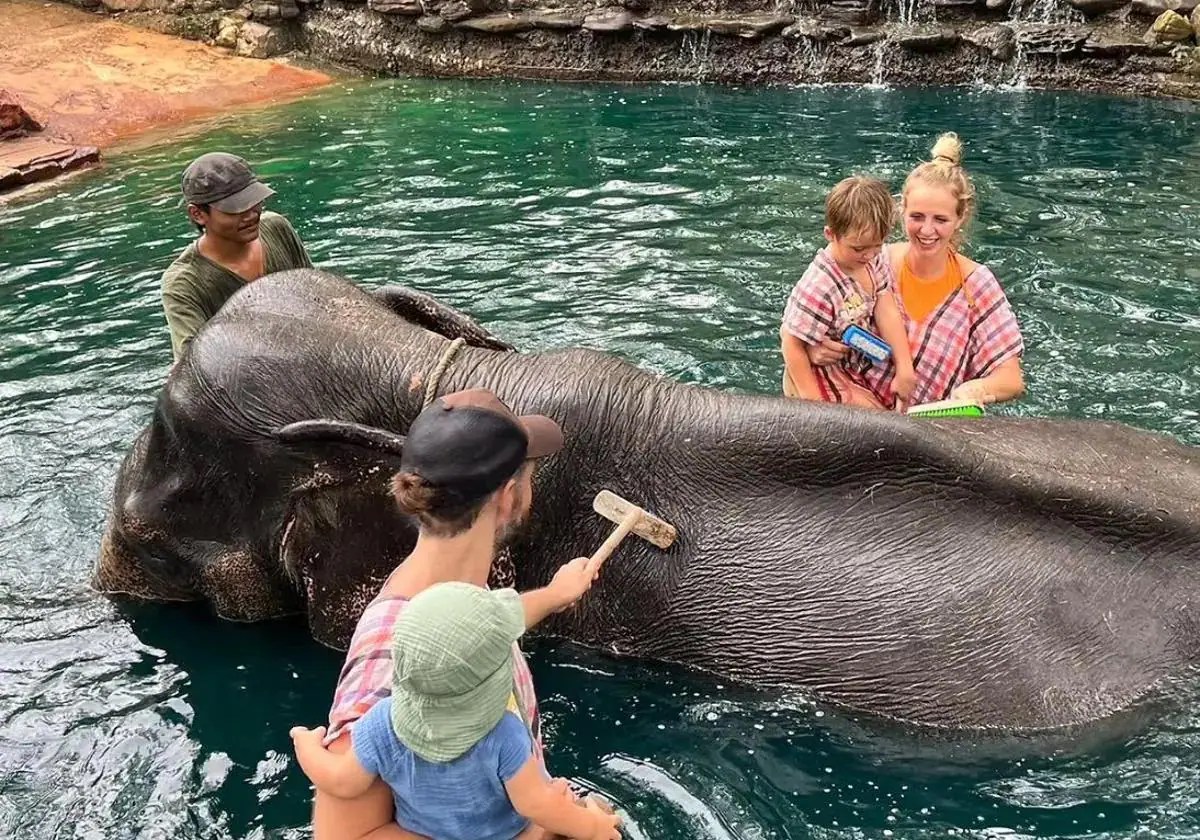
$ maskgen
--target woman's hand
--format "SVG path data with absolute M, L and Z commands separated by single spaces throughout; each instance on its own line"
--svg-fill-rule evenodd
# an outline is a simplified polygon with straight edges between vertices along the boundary
M 845 357 L 850 348 L 844 344 L 833 339 L 826 337 L 818 344 L 807 344 L 806 348 L 809 360 L 813 366 L 826 366 L 835 364 Z
M 951 391 L 950 399 L 977 403 L 981 405 L 993 403 L 997 400 L 985 381 L 980 378 L 962 383 Z

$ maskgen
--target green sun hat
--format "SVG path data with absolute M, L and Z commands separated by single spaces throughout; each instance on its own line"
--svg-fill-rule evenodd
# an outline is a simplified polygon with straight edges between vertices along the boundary
M 488 590 L 467 583 L 453 582 L 434 585 L 414 597 L 398 618 L 393 633 L 394 668 L 391 719 L 396 738 L 423 759 L 443 764 L 458 758 L 486 736 L 502 719 L 514 689 L 512 660 L 514 643 L 525 633 L 525 619 L 520 597 L 514 589 Z

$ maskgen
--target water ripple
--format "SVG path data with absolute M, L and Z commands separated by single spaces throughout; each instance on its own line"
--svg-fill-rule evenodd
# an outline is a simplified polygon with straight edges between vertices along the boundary
M 730 90 L 691 86 L 623 87 L 389 81 L 350 83 L 307 102 L 212 122 L 162 145 L 112 155 L 104 168 L 0 210 L 0 779 L 0 837 L 305 837 L 309 788 L 288 757 L 288 726 L 323 718 L 339 658 L 313 644 L 299 621 L 249 626 L 218 622 L 204 606 L 143 607 L 109 603 L 86 587 L 118 463 L 149 414 L 171 358 L 157 288 L 161 270 L 194 235 L 176 206 L 179 170 L 200 151 L 229 147 L 252 158 L 319 263 L 369 285 L 397 281 L 429 290 L 529 351 L 576 344 L 604 349 L 684 381 L 774 394 L 779 383 L 778 324 L 786 294 L 821 242 L 822 200 L 833 181 L 858 170 L 889 178 L 895 190 L 938 131 L 953 128 L 965 137 L 982 204 L 969 253 L 994 267 L 1016 308 L 1027 336 L 1030 391 L 1017 413 L 1098 417 L 1154 428 L 1200 445 L 1200 326 L 1197 209 L 1200 192 L 1200 116 L 1193 105 L 1051 94 L 825 88 Z M 744 691 L 671 669 L 612 660 L 541 642 L 532 654 L 555 771 L 618 802 L 633 838 L 1191 838 L 1200 831 L 1200 703 L 1186 690 L 1152 726 L 1094 734 L 1085 744 L 959 743 L 845 718 L 800 698 Z

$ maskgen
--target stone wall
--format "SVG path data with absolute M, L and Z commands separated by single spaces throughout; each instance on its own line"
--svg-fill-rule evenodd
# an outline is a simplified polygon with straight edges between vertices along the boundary
M 293 50 L 379 73 L 631 81 L 686 80 L 747 83 L 814 82 L 917 84 L 1020 84 L 1200 98 L 1200 0 L 756 0 L 699 0 L 673 4 L 656 0 L 256 0 L 78 0 L 121 11 L 143 23 L 262 57 Z

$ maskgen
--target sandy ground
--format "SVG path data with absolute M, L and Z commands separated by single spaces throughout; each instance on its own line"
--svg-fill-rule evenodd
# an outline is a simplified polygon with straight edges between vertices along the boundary
M 227 51 L 128 26 L 69 6 L 32 0 L 0 0 L 0 87 L 11 91 L 47 130 L 37 138 L 43 142 L 104 147 L 147 130 L 215 114 L 235 106 L 280 100 L 331 81 L 325 74 L 276 62 L 235 57 Z M 12 141 L 0 143 L 0 156 L 9 167 L 23 154 Z M 26 142 L 34 154 L 42 147 Z

